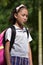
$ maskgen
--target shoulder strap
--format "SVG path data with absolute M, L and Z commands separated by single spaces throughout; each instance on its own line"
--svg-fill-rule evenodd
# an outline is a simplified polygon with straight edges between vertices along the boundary
M 29 32 L 27 28 L 26 27 L 27 37 L 28 39 L 29 37 Z
M 15 36 L 16 36 L 16 30 L 14 26 L 10 26 L 11 30 L 12 30 L 12 33 L 11 33 L 11 41 L 10 41 L 10 52 L 15 39 Z M 4 36 L 3 36 L 3 45 L 5 49 L 5 43 L 7 42 L 5 41 L 5 34 L 6 34 L 6 31 L 4 32 Z M 6 30 L 7 30 L 7 29 Z
M 11 39 L 10 44 L 10 52 L 12 47 L 12 46 L 14 42 L 16 34 L 16 30 L 14 26 L 9 27 L 12 29 Z

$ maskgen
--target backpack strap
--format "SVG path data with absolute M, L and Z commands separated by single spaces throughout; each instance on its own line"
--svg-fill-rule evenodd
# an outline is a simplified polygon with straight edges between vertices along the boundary
M 26 28 L 27 36 L 28 39 L 29 37 L 29 33 L 28 28 Z
M 15 38 L 16 34 L 16 30 L 14 26 L 10 26 L 9 29 L 10 27 L 12 31 L 11 36 L 10 47 L 9 51 L 11 51 L 11 49 L 13 45 Z M 5 37 L 5 36 L 7 29 L 6 30 L 4 33 L 3 40 L 3 45 L 5 49 L 5 42 L 6 44 Z
M 15 39 L 16 33 L 16 31 L 15 26 L 12 26 L 10 27 L 12 31 L 11 37 L 10 46 L 10 52 L 13 45 Z

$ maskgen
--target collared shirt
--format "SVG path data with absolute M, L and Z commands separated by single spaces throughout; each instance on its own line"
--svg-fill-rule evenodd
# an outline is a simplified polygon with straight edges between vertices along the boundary
M 29 32 L 29 38 L 27 38 L 27 33 L 25 27 L 22 28 L 24 29 L 21 29 L 15 25 L 14 25 L 16 30 L 16 34 L 15 41 L 13 45 L 13 49 L 12 47 L 10 54 L 12 55 L 10 56 L 15 56 L 24 57 L 28 58 L 28 51 L 29 53 L 28 45 L 31 40 L 32 42 L 32 38 Z M 12 31 L 10 27 L 6 32 L 5 39 L 6 41 L 8 39 L 10 42 L 11 38 L 11 31 Z

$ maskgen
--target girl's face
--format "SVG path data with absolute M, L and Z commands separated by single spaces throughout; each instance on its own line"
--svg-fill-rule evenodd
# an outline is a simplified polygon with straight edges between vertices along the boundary
M 25 8 L 21 8 L 19 12 L 16 14 L 15 19 L 16 17 L 16 22 L 17 22 L 22 25 L 23 24 L 27 22 L 28 16 L 28 10 Z

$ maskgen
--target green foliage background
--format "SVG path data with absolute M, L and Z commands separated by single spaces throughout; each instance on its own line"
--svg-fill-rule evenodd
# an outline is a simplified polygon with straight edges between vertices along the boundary
M 29 11 L 29 16 L 28 21 L 26 25 L 26 27 L 27 25 L 29 29 L 32 37 L 33 39 L 33 41 L 31 43 L 32 52 L 33 60 L 33 65 L 38 65 L 38 9 L 39 1 L 37 0 L 0 0 L 0 33 L 10 25 L 9 20 L 10 15 L 13 8 L 18 4 L 22 3 L 26 5 Z M 41 7 L 43 5 L 42 3 Z

